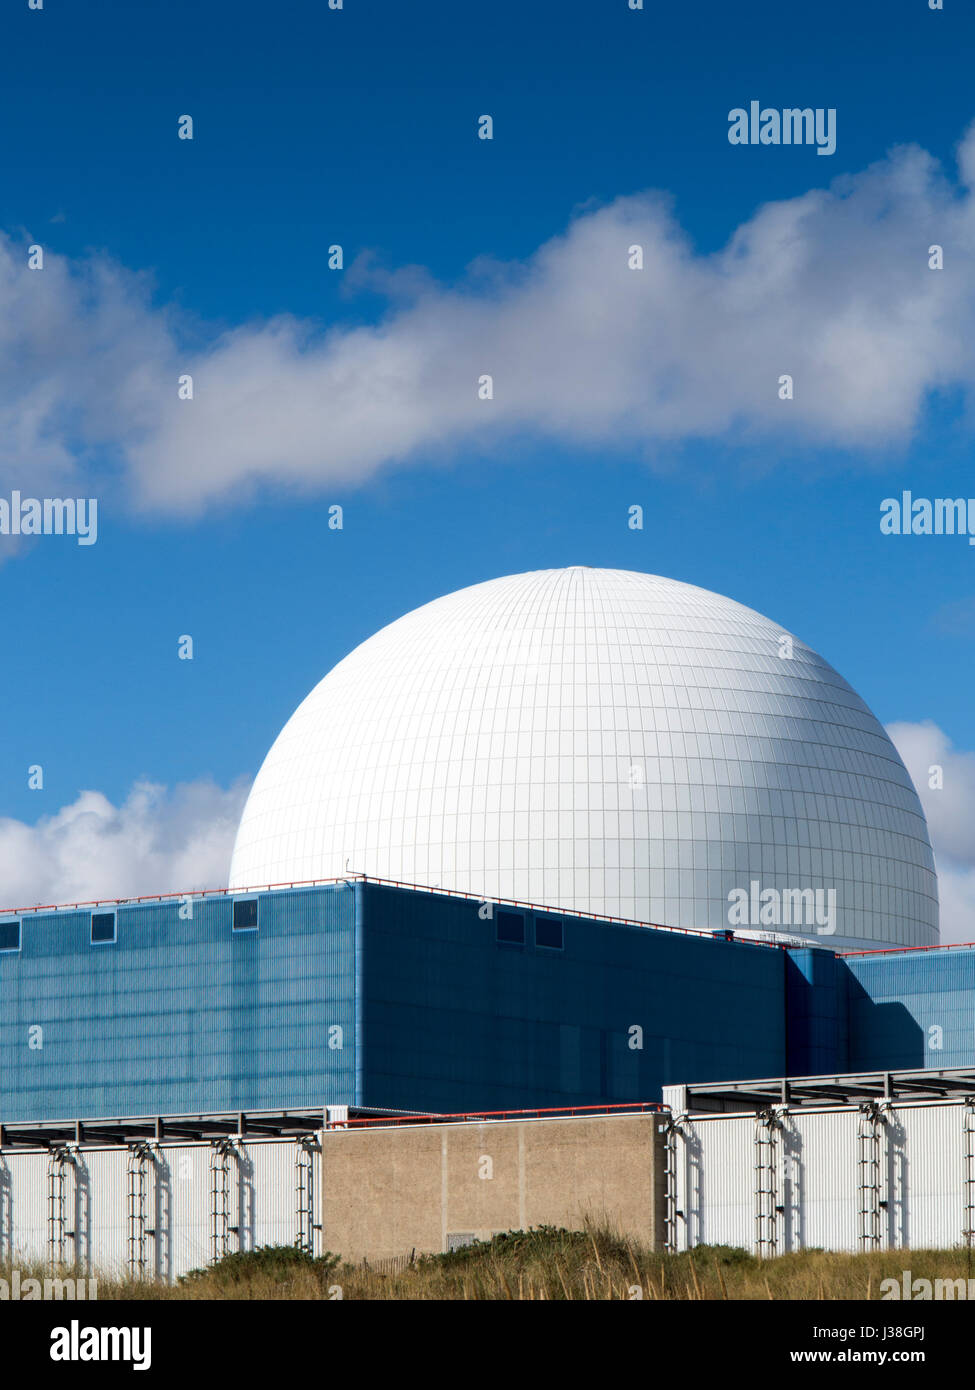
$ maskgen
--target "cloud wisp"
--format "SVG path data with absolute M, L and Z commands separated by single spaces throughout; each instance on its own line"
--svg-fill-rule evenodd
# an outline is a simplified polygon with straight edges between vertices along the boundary
M 242 780 L 225 790 L 207 779 L 168 788 L 144 780 L 135 784 L 122 804 L 117 806 L 99 791 L 81 791 L 73 802 L 32 825 L 10 818 L 0 818 L 0 880 L 4 889 L 4 907 L 46 905 L 220 887 L 226 885 L 232 846 L 250 781 Z
M 316 491 L 360 485 L 389 467 L 430 461 L 475 442 L 480 456 L 521 435 L 647 454 L 655 447 L 691 439 L 775 440 L 869 451 L 910 441 L 931 393 L 975 387 L 975 127 L 960 145 L 956 178 L 917 146 L 899 147 L 870 168 L 793 199 L 764 205 L 715 254 L 697 254 L 660 193 L 631 196 L 577 214 L 565 230 L 518 264 L 474 263 L 461 283 L 447 286 L 411 268 L 391 275 L 370 270 L 366 256 L 346 274 L 387 296 L 387 313 L 371 327 L 331 327 L 290 317 L 247 323 L 208 339 L 173 310 L 154 305 L 149 281 L 103 256 L 75 265 L 50 253 L 41 272 L 27 269 L 26 243 L 0 238 L 0 482 L 41 492 L 91 476 L 122 481 L 135 510 L 186 515 L 246 498 L 264 484 Z M 929 269 L 930 245 L 944 247 L 944 269 Z M 178 399 L 178 379 L 193 376 L 193 400 Z M 794 400 L 779 399 L 781 376 L 794 379 Z M 493 378 L 493 400 L 478 399 L 478 380 Z M 641 247 L 642 269 L 631 269 L 633 247 Z

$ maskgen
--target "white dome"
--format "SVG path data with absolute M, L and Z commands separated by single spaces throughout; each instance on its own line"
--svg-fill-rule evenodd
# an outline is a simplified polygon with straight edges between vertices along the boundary
M 693 929 L 742 925 L 808 936 L 834 948 L 937 943 L 938 904 L 933 859 L 919 800 L 894 745 L 859 696 L 822 658 L 794 637 L 790 659 L 778 625 L 728 598 L 666 578 L 627 571 L 572 568 L 506 576 L 441 597 L 390 624 L 343 659 L 302 702 L 270 749 L 244 808 L 233 856 L 229 886 L 236 889 L 357 874 Z M 729 904 L 748 898 L 745 916 L 729 917 Z M 815 926 L 814 902 L 827 929 Z

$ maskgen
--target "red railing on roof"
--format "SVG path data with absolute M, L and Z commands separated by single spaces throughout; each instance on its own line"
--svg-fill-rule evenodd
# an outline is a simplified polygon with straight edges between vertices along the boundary
M 554 1116 L 580 1117 L 599 1116 L 614 1112 L 637 1113 L 661 1113 L 670 1109 L 659 1103 L 641 1102 L 570 1107 L 560 1107 L 439 1114 L 396 1115 L 361 1117 L 330 1121 L 328 1127 L 332 1129 L 341 1128 L 378 1127 L 423 1124 L 455 1123 L 483 1120 L 509 1120 L 523 1118 Z
M 336 883 L 362 882 L 465 899 L 478 902 L 489 901 L 498 906 L 511 907 L 565 917 L 573 917 L 693 936 L 707 940 L 725 939 L 709 930 L 684 928 L 602 914 L 562 908 L 447 888 L 433 887 L 351 872 L 326 878 L 248 886 L 244 888 L 205 889 L 114 899 L 109 898 L 71 903 L 39 905 L 15 908 L 0 908 L 0 915 L 56 911 L 65 911 L 211 897 L 244 896 L 257 893 L 324 886 Z M 735 935 L 734 941 L 785 950 L 789 948 L 784 943 L 755 940 Z
M 871 949 L 836 952 L 840 956 L 862 956 L 909 952 L 913 953 L 959 949 L 971 949 L 975 946 L 975 942 L 959 942 L 957 943 L 941 943 L 924 946 L 911 946 L 872 948 Z

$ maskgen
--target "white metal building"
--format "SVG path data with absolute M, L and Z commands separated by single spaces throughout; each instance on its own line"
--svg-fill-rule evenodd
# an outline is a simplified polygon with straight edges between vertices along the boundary
M 295 1245 L 313 1254 L 321 1253 L 321 1133 L 323 1126 L 345 1120 L 345 1107 L 332 1111 L 307 1111 L 103 1121 L 67 1126 L 56 1123 L 0 1125 L 0 1263 L 9 1267 L 63 1267 L 100 1276 L 171 1279 L 232 1252 L 267 1245 Z
M 631 1196 L 652 1152 L 652 1228 L 670 1252 L 710 1243 L 744 1247 L 764 1257 L 812 1247 L 843 1251 L 970 1246 L 975 1228 L 975 1071 L 958 1068 L 665 1087 L 665 1107 L 655 1116 L 636 1104 L 632 1112 L 650 1126 L 651 1147 L 610 1153 L 616 1196 Z M 329 1247 L 325 1197 L 332 1171 L 322 1157 L 328 1130 L 348 1126 L 348 1111 L 337 1109 L 0 1125 L 0 1265 L 18 1269 L 67 1267 L 79 1274 L 170 1280 L 232 1252 L 267 1245 L 294 1245 L 314 1255 Z M 417 1203 L 417 1190 L 442 1193 L 441 1144 L 413 1156 L 409 1182 L 387 1184 L 389 1126 L 422 1120 L 437 1124 L 474 1117 L 387 1115 L 373 1137 L 363 1134 L 352 1174 L 345 1164 L 343 1192 L 385 1223 Z M 508 1118 L 529 1114 L 543 1124 L 543 1112 L 511 1112 Z M 612 1114 L 588 1119 L 612 1125 Z
M 948 1248 L 972 1243 L 975 1202 L 975 1072 L 962 1069 L 881 1073 L 665 1087 L 663 1097 L 672 1110 L 666 1131 L 666 1248 L 679 1251 L 703 1243 L 744 1247 L 766 1256 L 812 1247 L 844 1251 L 905 1248 Z

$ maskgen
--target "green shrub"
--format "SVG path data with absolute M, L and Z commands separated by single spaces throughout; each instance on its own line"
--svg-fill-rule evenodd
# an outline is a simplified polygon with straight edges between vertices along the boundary
M 312 1273 L 323 1283 L 339 1263 L 339 1257 L 327 1252 L 318 1258 L 295 1246 L 283 1245 L 266 1245 L 250 1251 L 231 1253 L 203 1269 L 192 1270 L 179 1278 L 179 1285 L 192 1285 L 202 1280 L 211 1280 L 220 1285 L 244 1284 L 259 1277 L 277 1282 L 283 1282 L 299 1273 Z
M 760 1262 L 755 1255 L 743 1248 L 719 1244 L 715 1245 L 700 1244 L 694 1247 L 688 1253 L 697 1265 L 703 1264 L 710 1267 L 716 1263 L 721 1266 L 736 1267 L 757 1267 Z

